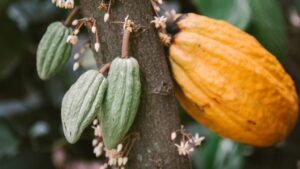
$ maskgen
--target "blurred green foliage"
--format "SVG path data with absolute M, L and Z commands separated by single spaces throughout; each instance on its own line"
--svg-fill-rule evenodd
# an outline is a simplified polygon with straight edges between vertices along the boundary
M 77 77 L 70 71 L 64 71 L 54 79 L 46 82 L 39 80 L 36 74 L 35 59 L 36 47 L 48 24 L 54 20 L 62 20 L 65 16 L 65 11 L 57 9 L 49 0 L 0 0 L 0 18 L 2 22 L 0 29 L 0 44 L 1 48 L 0 63 L 0 155 L 0 169 L 17 169 L 54 168 L 51 161 L 51 153 L 53 150 L 53 143 L 62 137 L 60 123 L 60 100 L 66 90 Z M 70 67 L 65 70 L 71 70 L 71 65 L 67 65 Z
M 284 21 L 283 13 L 277 0 L 250 0 L 251 8 L 253 11 L 252 23 L 249 32 L 257 38 L 263 45 L 265 47 L 272 53 L 281 61 L 284 61 L 284 57 L 286 57 L 287 53 L 287 38 L 286 29 Z
M 190 117 L 185 113 L 183 109 L 180 109 L 180 113 L 182 121 L 187 127 L 188 131 L 193 134 L 198 133 L 202 136 L 205 136 L 205 140 L 201 146 L 193 152 L 192 156 L 192 160 L 193 168 L 202 169 L 242 169 L 243 167 L 245 155 L 247 151 L 246 151 L 249 147 L 240 143 L 238 143 L 229 139 L 223 138 L 196 122 Z
M 299 15 L 300 15 L 300 0 L 294 0 L 295 4 L 295 8 L 296 8 Z
M 11 124 L 5 119 L 4 118 L 0 118 L 0 134 L 1 132 L 0 139 L 0 157 L 11 156 L 16 155 L 18 152 L 19 140 L 18 135 Z
M 193 1 L 196 6 L 196 7 L 200 13 L 213 18 L 225 20 L 238 27 L 241 29 L 246 29 L 250 21 L 252 12 L 249 4 L 247 0 L 193 0 Z

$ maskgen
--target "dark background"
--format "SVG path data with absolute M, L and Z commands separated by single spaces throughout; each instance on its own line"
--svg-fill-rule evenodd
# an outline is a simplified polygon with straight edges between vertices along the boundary
M 48 81 L 41 81 L 37 76 L 35 64 L 35 54 L 38 43 L 50 22 L 64 19 L 68 12 L 55 7 L 50 0 L 0 0 L 0 6 L 0 132 L 0 169 L 50 169 L 54 168 L 77 169 L 97 169 L 100 160 L 94 157 L 91 143 L 92 137 L 92 129 L 87 129 L 79 143 L 72 145 L 66 143 L 62 133 L 60 119 L 60 107 L 62 96 L 82 71 L 95 66 L 90 52 L 84 54 L 80 62 L 82 67 L 76 72 L 72 71 L 73 58 L 71 59 L 63 71 L 54 78 Z M 279 59 L 295 81 L 299 90 L 300 82 L 300 0 L 183 0 L 167 1 L 163 8 L 168 9 L 174 8 L 182 13 L 193 12 L 225 20 L 255 36 L 263 45 Z M 199 132 L 206 137 L 206 141 L 192 156 L 193 168 L 210 169 L 300 169 L 300 130 L 299 123 L 286 141 L 269 148 L 256 148 L 238 143 L 222 138 L 196 123 L 181 110 L 182 122 L 193 132 Z M 83 32 L 81 36 L 82 42 L 86 40 L 86 36 Z M 78 50 L 78 46 L 73 49 Z

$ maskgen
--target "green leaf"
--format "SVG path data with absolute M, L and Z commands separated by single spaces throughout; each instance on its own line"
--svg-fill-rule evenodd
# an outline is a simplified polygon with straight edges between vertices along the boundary
M 17 135 L 15 131 L 8 121 L 3 118 L 0 118 L 0 153 L 0 157 L 6 156 L 10 156 L 15 155 L 18 151 L 19 141 Z
M 13 3 L 8 7 L 7 12 L 10 18 L 15 21 L 21 30 L 27 30 L 30 25 L 30 24 L 52 19 L 55 14 L 59 12 L 59 10 L 51 1 L 47 0 L 27 0 L 25 1 L 17 1 Z
M 221 139 L 219 143 L 218 150 L 215 157 L 214 169 L 241 169 L 243 165 L 243 157 L 244 147 L 242 144 L 234 142 L 228 139 Z
M 211 133 L 207 135 L 205 139 L 205 144 L 199 149 L 197 153 L 198 155 L 193 158 L 193 161 L 200 161 L 196 159 L 201 159 L 201 163 L 200 165 L 198 164 L 199 167 L 198 168 L 213 169 L 214 166 L 216 153 L 218 152 L 218 146 L 221 138 L 217 135 L 213 133 Z
M 8 5 L 14 1 L 16 0 L 1 0 L 0 3 L 0 11 L 2 12 L 6 12 L 6 9 Z
M 1 25 L 2 32 L 1 30 L 0 35 L 0 44 L 1 48 L 0 65 L 1 69 L 0 70 L 0 81 L 8 77 L 17 67 L 22 57 L 22 51 L 24 48 L 24 37 L 22 33 L 17 27 L 14 22 L 13 22 L 6 16 L 0 16 L 1 21 L 5 23 L 6 24 Z
M 23 152 L 19 154 L 15 157 L 14 158 L 0 159 L 0 168 L 3 169 L 53 169 L 54 167 L 51 161 L 51 154 L 47 153 L 29 152 Z
M 283 14 L 278 1 L 276 0 L 249 0 L 251 7 L 253 15 L 251 25 L 249 32 L 257 38 L 262 44 L 265 47 L 272 53 L 280 60 L 283 61 L 287 51 L 286 41 L 287 43 L 286 29 L 284 21 Z
M 298 13 L 300 16 L 300 0 L 295 0 L 295 6 Z
M 221 19 L 229 22 L 237 27 L 241 29 L 245 29 L 248 25 L 251 19 L 251 9 L 249 4 L 247 0 L 193 0 L 194 3 L 199 12 L 207 16 L 217 19 Z
M 244 145 L 225 138 L 222 138 L 216 134 L 208 130 L 204 132 L 202 127 L 202 133 L 208 133 L 206 136 L 204 144 L 199 147 L 193 154 L 192 158 L 193 164 L 195 168 L 216 169 L 240 169 L 243 167 L 244 157 L 243 155 L 244 151 Z

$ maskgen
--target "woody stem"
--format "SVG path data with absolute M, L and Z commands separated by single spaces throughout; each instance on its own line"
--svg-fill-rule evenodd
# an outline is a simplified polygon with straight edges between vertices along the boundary
M 103 65 L 99 71 L 102 75 L 103 74 L 106 72 L 107 72 L 107 71 L 110 67 L 110 63 L 106 63 L 108 64 Z
M 76 6 L 71 12 L 66 19 L 63 24 L 66 26 L 70 24 L 71 23 L 74 16 L 79 12 L 80 8 L 80 6 Z
M 122 48 L 121 58 L 128 58 L 129 42 L 130 37 L 130 33 L 131 33 L 128 27 L 126 25 L 124 31 L 123 35 Z

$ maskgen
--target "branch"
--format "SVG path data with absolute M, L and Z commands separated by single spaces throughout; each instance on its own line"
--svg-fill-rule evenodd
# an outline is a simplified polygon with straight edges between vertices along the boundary
M 71 23 L 74 16 L 79 12 L 80 8 L 79 6 L 76 6 L 71 12 L 63 23 L 63 25 L 67 26 Z

